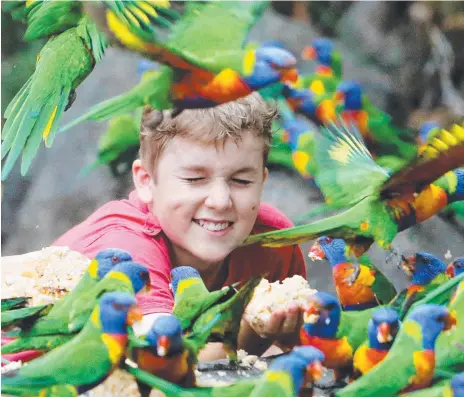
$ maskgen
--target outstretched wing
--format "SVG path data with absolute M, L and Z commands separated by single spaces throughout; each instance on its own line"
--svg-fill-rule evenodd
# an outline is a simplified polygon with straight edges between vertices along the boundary
M 377 165 L 362 141 L 358 132 L 354 126 L 348 126 L 341 120 L 338 125 L 332 124 L 326 128 L 321 128 L 321 132 L 317 137 L 317 146 L 315 156 L 318 172 L 316 176 L 316 181 L 325 197 L 327 203 L 333 208 L 344 208 L 355 204 L 364 198 L 375 193 L 379 187 L 388 178 L 388 174 L 384 169 Z

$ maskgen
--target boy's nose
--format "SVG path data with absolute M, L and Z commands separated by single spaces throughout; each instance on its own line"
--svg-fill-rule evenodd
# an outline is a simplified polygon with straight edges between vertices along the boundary
M 228 209 L 232 206 L 232 201 L 231 199 L 229 186 L 225 183 L 216 183 L 211 188 L 209 192 L 208 196 L 205 201 L 206 206 L 217 211 L 224 211 Z

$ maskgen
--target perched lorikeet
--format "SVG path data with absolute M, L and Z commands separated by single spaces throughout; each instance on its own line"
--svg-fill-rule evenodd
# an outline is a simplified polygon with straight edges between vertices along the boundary
M 461 257 L 457 258 L 451 263 L 446 267 L 446 271 L 447 275 L 451 278 L 459 275 L 464 273 L 464 257 Z
M 1 321 L 2 327 L 14 324 L 20 327 L 30 328 L 32 325 L 37 328 L 40 328 L 42 324 L 52 321 L 61 321 L 68 316 L 70 310 L 79 296 L 93 287 L 116 265 L 120 263 L 132 260 L 132 256 L 127 252 L 119 249 L 106 249 L 99 252 L 91 261 L 87 269 L 79 282 L 69 293 L 53 304 L 50 311 L 43 310 L 43 305 L 36 307 L 30 307 L 18 310 L 12 310 L 3 314 Z M 36 322 L 34 321 L 38 313 L 42 313 L 47 316 Z
M 185 397 L 250 397 L 267 396 L 296 397 L 301 388 L 308 382 L 318 381 L 322 374 L 320 363 L 324 356 L 318 349 L 306 346 L 298 348 L 286 355 L 273 360 L 268 369 L 260 378 L 248 379 L 226 386 L 191 388 L 184 388 L 154 376 L 140 369 L 133 363 L 126 361 L 125 369 L 136 377 L 138 381 L 161 391 L 168 397 L 180 396 Z
M 387 356 L 377 366 L 357 380 L 341 390 L 337 391 L 336 396 L 341 397 L 357 396 L 370 397 L 386 397 L 427 387 L 431 384 L 435 368 L 435 343 L 438 336 L 443 330 L 448 330 L 455 324 L 456 318 L 448 309 L 442 306 L 430 304 L 423 304 L 413 309 L 404 322 Z M 380 383 L 379 379 L 386 379 Z
M 15 371 L 12 371 L 2 375 L 1 389 L 3 394 L 23 396 L 75 396 L 93 388 L 104 380 L 118 365 L 124 353 L 127 340 L 127 326 L 133 324 L 134 320 L 140 320 L 142 315 L 135 305 L 135 298 L 128 293 L 112 292 L 103 295 L 93 311 L 83 330 L 71 341 L 50 352 Z
M 452 379 L 444 380 L 435 385 L 431 387 L 410 393 L 403 394 L 402 396 L 407 397 L 459 397 L 464 395 L 464 373 L 456 374 Z
M 329 237 L 323 236 L 318 238 L 310 251 L 309 258 L 320 260 L 326 259 L 332 267 L 332 275 L 337 292 L 338 298 L 344 310 L 360 310 L 388 303 L 395 297 L 396 291 L 394 287 L 388 279 L 372 264 L 367 255 L 363 255 L 359 261 L 355 258 L 347 258 L 345 242 L 341 239 L 332 239 Z
M 353 353 L 365 340 L 367 333 L 368 324 L 375 309 L 367 309 L 363 311 L 355 312 L 342 312 L 340 304 L 334 296 L 328 293 L 322 292 L 318 292 L 308 298 L 304 310 L 304 324 L 300 332 L 300 344 L 313 346 L 321 350 L 325 356 L 324 365 L 328 368 L 334 369 L 336 380 L 340 380 L 351 372 L 352 366 Z
M 6 345 L 2 346 L 2 353 L 12 353 L 31 349 L 38 350 L 51 350 L 72 338 L 75 333 L 81 330 L 88 318 L 100 296 L 104 293 L 113 291 L 124 292 L 134 295 L 141 291 L 144 287 L 148 288 L 149 284 L 149 271 L 143 266 L 134 262 L 123 262 L 114 267 L 99 283 L 89 290 L 76 297 L 75 301 L 66 315 L 38 323 L 31 328 L 20 331 L 18 338 Z
M 446 273 L 446 265 L 440 259 L 429 253 L 418 252 L 416 254 L 404 259 L 402 263 L 402 267 L 411 279 L 408 287 L 391 302 L 391 305 L 399 310 L 401 319 L 405 316 L 412 304 L 426 296 L 429 292 L 448 281 L 449 277 Z
M 88 17 L 83 15 L 75 26 L 49 39 L 38 55 L 35 72 L 15 96 L 6 109 L 4 116 L 6 120 L 2 133 L 2 159 L 7 156 L 2 168 L 2 180 L 6 179 L 22 151 L 21 174 L 25 175 L 43 140 L 47 147 L 51 147 L 55 137 L 58 124 L 64 111 L 71 106 L 75 98 L 75 90 L 91 72 L 96 64 L 102 57 L 107 44 L 105 38 L 97 29 L 95 25 Z M 56 2 L 44 2 L 42 7 L 50 7 Z
M 249 31 L 266 6 L 267 2 L 211 2 L 197 3 L 192 8 L 186 7 L 183 15 L 172 23 L 165 26 L 168 30 L 167 40 L 157 29 L 161 19 L 169 9 L 169 2 L 154 4 L 146 2 L 107 1 L 102 3 L 108 8 L 99 8 L 101 4 L 87 2 L 84 7 L 92 15 L 104 13 L 106 18 L 95 18 L 101 29 L 107 33 L 112 41 L 128 48 L 167 66 L 143 84 L 145 95 L 136 94 L 142 91 L 142 83 L 128 94 L 124 94 L 91 108 L 89 112 L 64 127 L 63 131 L 83 120 L 103 120 L 117 114 L 126 113 L 146 103 L 159 110 L 174 108 L 173 115 L 177 114 L 184 109 L 210 107 L 241 98 L 257 90 L 281 81 L 297 81 L 296 58 L 287 51 L 278 47 L 262 46 L 252 49 L 244 49 L 244 42 Z
M 370 371 L 385 358 L 391 347 L 400 327 L 399 317 L 397 312 L 390 308 L 383 307 L 375 310 L 372 314 L 372 318 L 369 322 L 368 329 L 368 343 L 363 345 L 357 349 L 354 355 L 353 360 L 354 373 L 352 378 L 356 378 Z
M 366 143 L 366 145 L 376 157 L 381 155 L 390 154 L 396 155 L 405 162 L 413 160 L 417 154 L 417 149 L 412 132 L 395 127 L 392 122 L 391 117 L 374 106 L 365 95 L 362 94 L 362 89 L 359 83 L 351 81 L 343 81 L 338 86 L 334 95 L 335 106 L 341 104 L 342 108 L 340 112 L 341 118 L 348 124 L 354 123 L 360 132 Z
M 464 162 L 464 144 L 453 148 L 433 160 L 419 160 L 405 169 L 391 175 L 375 163 L 373 159 L 362 142 L 355 128 L 349 129 L 345 124 L 340 128 L 332 124 L 329 128 L 321 128 L 316 151 L 316 160 L 318 167 L 316 181 L 332 209 L 344 209 L 340 213 L 309 224 L 282 230 L 249 236 L 244 245 L 258 243 L 268 246 L 281 246 L 301 243 L 325 235 L 334 238 L 343 238 L 350 248 L 350 252 L 359 257 L 376 241 L 383 249 L 391 249 L 391 244 L 397 233 L 427 219 L 452 202 L 464 199 L 464 170 L 454 169 Z

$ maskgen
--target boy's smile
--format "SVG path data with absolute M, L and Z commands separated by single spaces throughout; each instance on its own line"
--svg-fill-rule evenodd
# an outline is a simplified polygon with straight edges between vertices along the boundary
M 208 270 L 214 265 L 222 263 L 232 250 L 239 246 L 250 233 L 257 217 L 264 182 L 267 172 L 263 165 L 263 157 L 264 143 L 262 139 L 254 136 L 252 132 L 244 131 L 239 142 L 228 139 L 224 142 L 203 143 L 195 137 L 185 137 L 177 136 L 170 140 L 160 156 L 154 172 L 155 178 L 140 177 L 145 172 L 138 170 L 134 162 L 134 177 L 139 195 L 148 205 L 153 214 L 157 217 L 164 232 L 171 242 L 175 258 L 172 258 L 176 265 L 189 265 L 201 270 Z

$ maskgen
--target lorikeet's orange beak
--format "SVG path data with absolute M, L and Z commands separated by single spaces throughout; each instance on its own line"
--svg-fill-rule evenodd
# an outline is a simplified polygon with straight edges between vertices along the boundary
M 403 270 L 405 271 L 408 276 L 412 276 L 414 273 L 416 269 L 416 259 L 414 255 L 412 255 L 408 257 L 407 258 L 403 257 L 402 266 Z
M 453 263 L 451 263 L 446 267 L 446 271 L 445 273 L 451 278 L 455 277 L 455 269 Z
M 345 99 L 345 95 L 344 92 L 340 91 L 336 91 L 333 96 L 333 100 L 336 106 L 337 105 L 343 103 Z
M 319 320 L 320 316 L 320 311 L 318 307 L 313 303 L 312 303 L 305 309 L 303 315 L 303 319 L 305 323 L 314 324 Z
M 325 257 L 325 253 L 318 242 L 316 242 L 312 247 L 309 252 L 308 255 L 309 258 L 314 261 L 315 260 L 323 260 Z
M 129 311 L 127 317 L 127 324 L 131 326 L 135 324 L 137 322 L 141 321 L 143 317 L 143 313 L 141 309 L 139 307 L 135 306 L 133 306 Z
M 306 373 L 309 378 L 313 381 L 317 381 L 322 377 L 323 373 L 323 367 L 320 361 L 315 361 L 307 366 L 306 369 Z
M 384 343 L 392 341 L 393 337 L 391 334 L 391 328 L 389 323 L 383 322 L 378 327 L 377 339 L 380 343 Z
M 301 57 L 304 60 L 314 60 L 317 58 L 317 54 L 315 50 L 312 46 L 307 46 L 302 50 Z
M 166 356 L 169 350 L 170 346 L 170 340 L 167 336 L 163 335 L 157 339 L 157 352 L 158 356 L 162 357 Z
M 455 311 L 451 311 L 445 320 L 445 325 L 444 330 L 446 331 L 452 329 L 455 325 L 456 327 L 457 321 Z
M 283 70 L 283 71 L 281 75 L 281 81 L 288 84 L 291 83 L 295 83 L 298 79 L 298 72 L 296 68 L 290 68 Z

